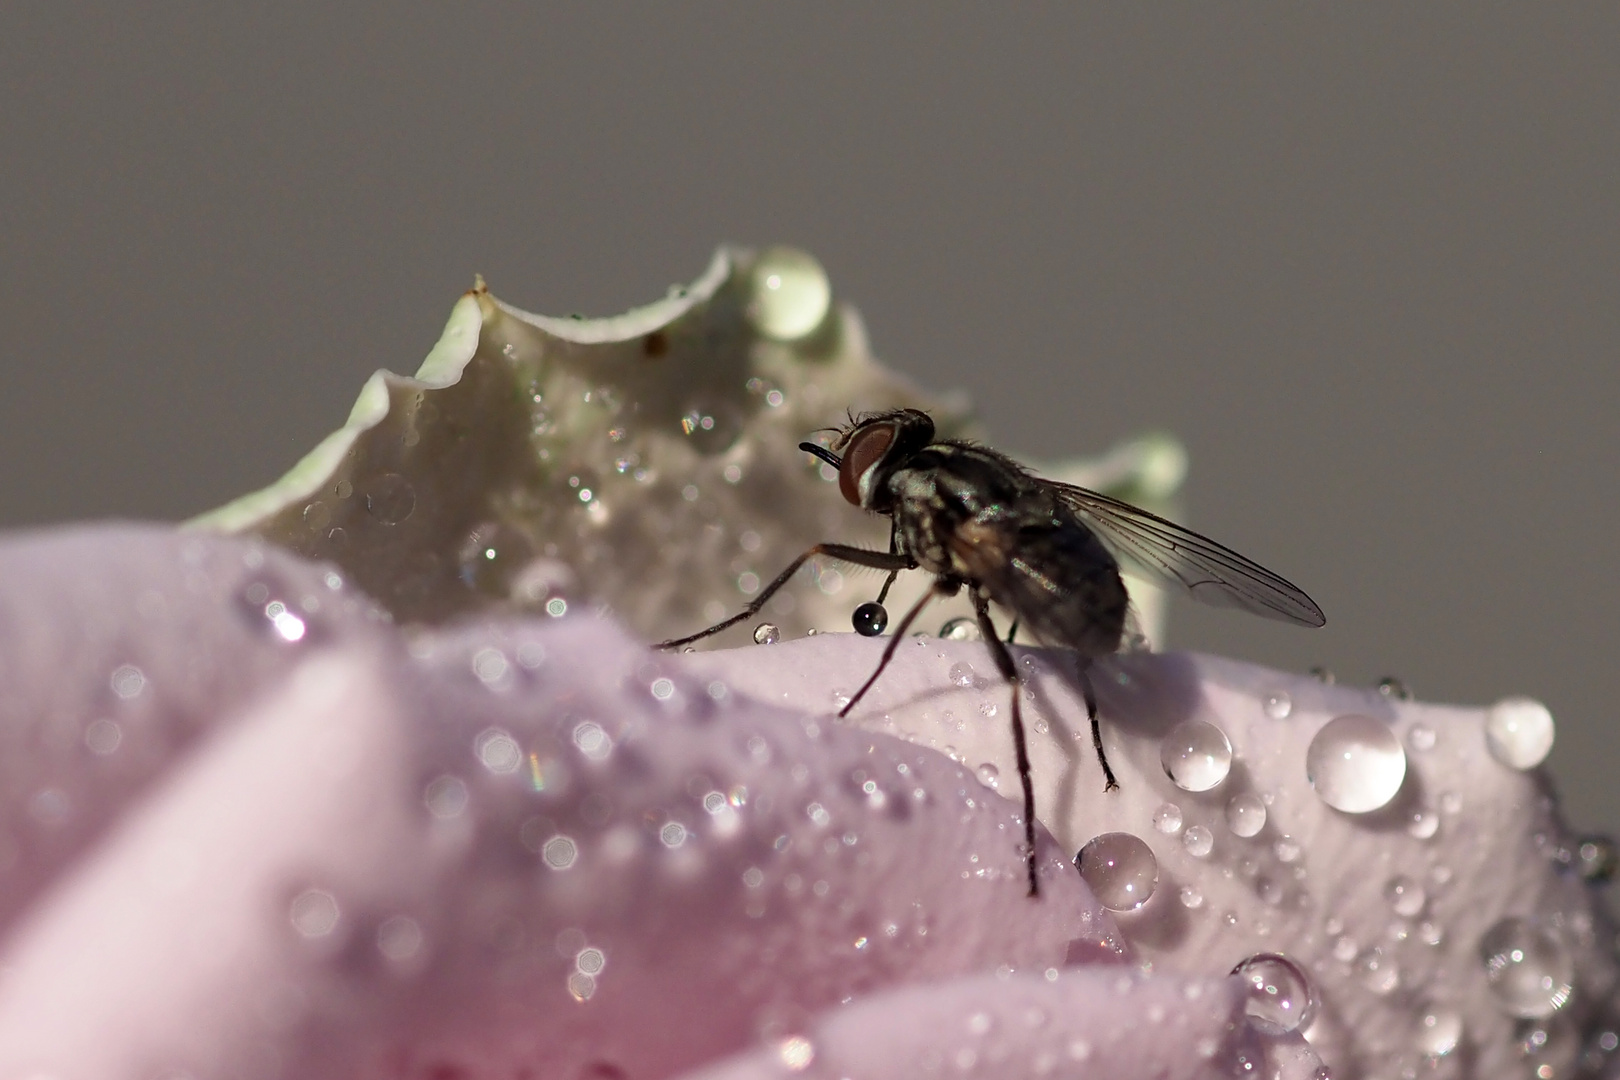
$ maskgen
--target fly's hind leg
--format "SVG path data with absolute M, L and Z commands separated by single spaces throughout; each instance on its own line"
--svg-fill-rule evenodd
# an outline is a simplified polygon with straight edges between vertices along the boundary
M 997 634 L 989 615 L 987 599 L 979 589 L 973 589 L 972 598 L 982 638 L 988 645 L 997 668 L 1010 685 L 1012 691 L 1011 720 L 1017 767 L 1024 799 L 1024 844 L 1030 897 L 1037 897 L 1039 893 L 1036 850 L 1034 793 L 1025 731 L 1021 717 L 1021 684 L 1012 656 Z
M 1078 666 L 1078 681 L 1087 710 L 1095 752 L 1105 778 L 1105 791 L 1117 790 L 1119 786 L 1107 759 L 1100 732 L 1096 694 L 1089 675 L 1091 659 L 1082 657 Z

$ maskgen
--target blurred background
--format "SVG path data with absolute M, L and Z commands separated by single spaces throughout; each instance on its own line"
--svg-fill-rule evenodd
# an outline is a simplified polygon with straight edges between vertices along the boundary
M 798 244 L 821 258 L 839 295 L 861 307 L 879 356 L 925 385 L 967 390 L 1002 448 L 1049 459 L 1093 452 L 1144 428 L 1170 429 L 1189 446 L 1188 521 L 1306 587 L 1330 617 L 1315 633 L 1178 603 L 1172 641 L 1295 670 L 1323 664 L 1347 684 L 1398 676 L 1422 699 L 1481 704 L 1514 692 L 1544 699 L 1560 724 L 1552 765 L 1576 826 L 1607 831 L 1620 822 L 1613 716 L 1620 666 L 1603 652 L 1616 626 L 1617 560 L 1600 556 L 1616 532 L 1620 426 L 1614 416 L 1620 303 L 1620 8 L 1339 8 L 947 10 L 933 3 L 779 9 L 597 4 L 576 6 L 129 5 L 64 3 L 0 9 L 0 527 L 111 517 L 182 519 L 271 481 L 341 422 L 372 369 L 413 372 L 476 271 L 502 299 L 541 313 L 616 314 L 697 276 L 718 241 Z

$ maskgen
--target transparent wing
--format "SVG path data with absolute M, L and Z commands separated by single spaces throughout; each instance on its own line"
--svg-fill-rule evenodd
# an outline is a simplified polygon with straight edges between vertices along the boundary
M 1325 615 L 1309 596 L 1287 580 L 1218 543 L 1145 510 L 1087 489 L 1048 480 L 1041 481 L 1109 547 L 1121 562 L 1155 580 L 1184 588 L 1196 600 L 1214 606 L 1236 608 L 1269 618 L 1315 627 L 1325 625 Z

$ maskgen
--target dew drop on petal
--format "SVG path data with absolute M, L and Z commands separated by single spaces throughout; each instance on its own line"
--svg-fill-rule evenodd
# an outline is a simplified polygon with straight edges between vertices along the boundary
M 368 513 L 379 522 L 386 525 L 395 525 L 407 519 L 415 509 L 416 494 L 410 481 L 396 473 L 385 473 L 369 484 L 365 494 L 365 503 Z
M 803 338 L 817 329 L 828 314 L 831 300 L 830 282 L 820 264 L 806 252 L 788 246 L 775 246 L 760 253 L 749 275 L 750 299 L 746 310 L 748 319 L 762 335 L 781 341 L 791 341 Z
M 1191 910 L 1201 908 L 1204 902 L 1204 897 L 1201 891 L 1194 885 L 1185 885 L 1179 891 L 1179 899 L 1183 906 Z
M 1418 1051 L 1426 1057 L 1437 1058 L 1451 1054 L 1460 1043 L 1463 1029 L 1463 1022 L 1460 1014 L 1450 1009 L 1432 1007 L 1424 1010 L 1418 1019 L 1414 1041 Z
M 1266 806 L 1259 796 L 1251 792 L 1242 792 L 1232 797 L 1228 802 L 1226 808 L 1226 819 L 1229 830 L 1238 837 L 1247 838 L 1255 836 L 1264 828 L 1267 817 Z
M 1292 700 L 1287 693 L 1279 691 L 1268 694 L 1263 700 L 1262 707 L 1266 715 L 1272 719 L 1280 720 L 1285 719 L 1292 713 Z
M 1433 749 L 1437 742 L 1437 734 L 1433 728 L 1423 724 L 1414 724 L 1407 733 L 1407 746 L 1415 752 L 1426 752 Z
M 1166 802 L 1160 805 L 1153 814 L 1152 822 L 1156 830 L 1165 835 L 1174 835 L 1180 832 L 1183 824 L 1183 815 L 1180 807 L 1173 803 Z
M 1348 813 L 1366 813 L 1387 805 L 1400 789 L 1406 773 L 1406 757 L 1398 739 L 1388 725 L 1373 717 L 1357 714 L 1346 714 L 1329 721 L 1312 738 L 1306 753 L 1306 775 L 1319 797 L 1330 807 Z
M 753 631 L 753 639 L 756 644 L 766 645 L 777 643 L 780 639 L 780 630 L 776 625 L 769 622 L 758 624 Z
M 1213 849 L 1214 839 L 1213 833 L 1207 828 L 1201 825 L 1194 825 L 1187 828 L 1183 834 L 1183 843 L 1188 853 L 1198 858 L 1207 857 Z
M 1576 851 L 1578 872 L 1583 880 L 1595 884 L 1605 883 L 1613 879 L 1620 864 L 1620 855 L 1613 840 L 1605 836 L 1590 836 L 1582 838 Z
M 130 700 L 140 695 L 148 683 L 141 669 L 132 664 L 125 664 L 116 668 L 112 673 L 109 680 L 110 687 L 116 696 L 123 700 Z
M 981 635 L 975 619 L 964 617 L 955 617 L 943 624 L 939 634 L 940 638 L 947 640 L 966 641 L 981 640 Z
M 1554 721 L 1546 707 L 1539 702 L 1525 697 L 1510 697 L 1497 702 L 1486 713 L 1485 732 L 1487 746 L 1492 756 L 1502 764 L 1517 770 L 1527 770 L 1539 765 L 1551 750 L 1555 738 Z
M 1574 964 L 1569 950 L 1552 930 L 1520 917 L 1507 917 L 1494 924 L 1481 939 L 1480 952 L 1488 985 L 1499 1005 L 1508 1015 L 1524 1019 L 1540 1019 L 1551 1015 L 1570 1001 L 1573 993 Z
M 1386 900 L 1397 915 L 1408 918 L 1418 915 L 1424 909 L 1427 897 L 1423 887 L 1407 875 L 1398 875 L 1387 882 L 1384 888 L 1384 895 Z
M 1114 832 L 1096 836 L 1081 848 L 1074 860 L 1081 875 L 1100 903 L 1111 910 L 1128 911 L 1137 909 L 1151 897 L 1158 881 L 1157 861 L 1148 845 L 1132 833 Z
M 1164 737 L 1161 743 L 1161 763 L 1167 775 L 1181 789 L 1193 792 L 1207 791 L 1221 784 L 1228 775 L 1232 759 L 1231 745 L 1224 732 L 1214 725 L 1200 720 L 1187 720 L 1178 725 Z
M 999 789 L 999 771 L 995 765 L 987 762 L 977 766 L 976 775 L 982 784 L 994 790 Z
M 1407 833 L 1415 839 L 1426 840 L 1431 838 L 1437 833 L 1440 822 L 1440 815 L 1432 809 L 1424 807 L 1413 811 L 1407 822 L 1406 829 Z
M 974 685 L 975 679 L 974 669 L 967 663 L 959 662 L 951 666 L 948 674 L 949 680 L 958 687 L 970 687 Z
M 1284 1032 L 1302 1031 L 1310 1025 L 1318 1008 L 1318 999 L 1313 985 L 1303 970 L 1287 957 L 1274 953 L 1261 953 L 1249 957 L 1238 964 L 1230 973 L 1243 979 L 1247 991 L 1246 1012 L 1251 1017 Z
M 793 1036 L 783 1040 L 778 1044 L 777 1055 L 782 1065 L 791 1072 L 798 1072 L 806 1069 L 815 1061 L 815 1048 L 811 1040 L 802 1036 Z

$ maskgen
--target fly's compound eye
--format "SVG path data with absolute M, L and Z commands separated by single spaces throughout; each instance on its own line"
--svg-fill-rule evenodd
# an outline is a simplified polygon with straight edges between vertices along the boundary
M 895 425 L 885 423 L 862 428 L 853 433 L 845 450 L 839 477 L 840 491 L 849 502 L 857 506 L 863 506 L 862 480 L 868 472 L 882 460 L 895 438 Z

